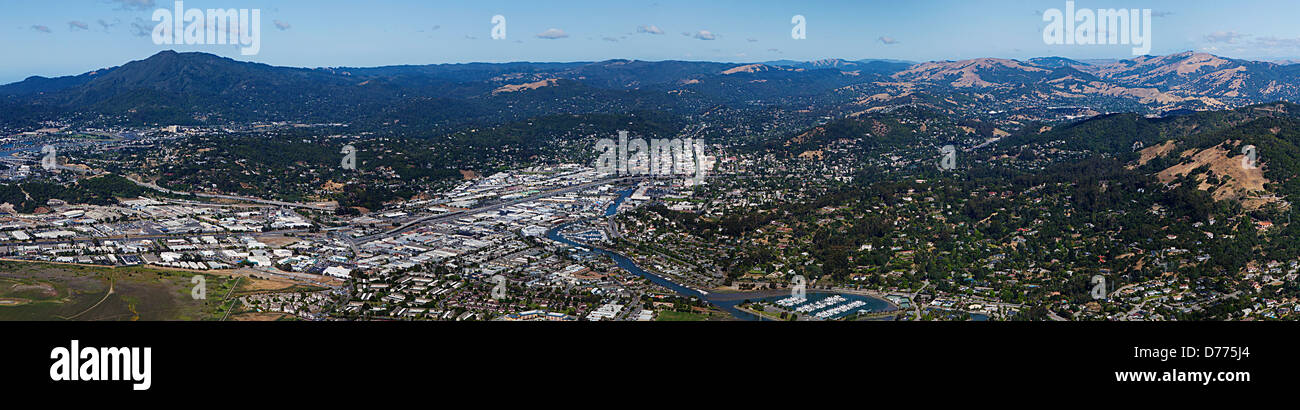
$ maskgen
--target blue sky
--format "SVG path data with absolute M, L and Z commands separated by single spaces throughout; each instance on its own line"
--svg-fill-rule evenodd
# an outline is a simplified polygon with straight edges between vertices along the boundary
M 593 61 L 616 58 L 651 60 L 699 60 L 741 62 L 779 60 L 888 58 L 921 61 L 983 57 L 1024 58 L 1055 55 L 1077 58 L 1128 58 L 1130 45 L 1047 45 L 1042 41 L 1042 10 L 1065 8 L 1065 0 L 763 1 L 652 0 L 634 1 L 529 1 L 389 0 L 367 1 L 317 0 L 185 0 L 185 8 L 261 8 L 261 53 L 245 57 L 230 45 L 155 45 L 147 33 L 157 24 L 150 20 L 154 9 L 175 7 L 170 0 L 68 0 L 64 1 L 8 1 L 0 15 L 0 56 L 0 83 L 16 82 L 30 75 L 56 76 L 76 74 L 143 58 L 165 49 L 208 52 L 241 60 L 302 67 L 521 61 Z M 1229 57 L 1268 60 L 1300 57 L 1300 2 L 1284 0 L 1230 1 L 1109 1 L 1077 0 L 1076 8 L 1153 9 L 1153 55 L 1195 50 Z M 491 40 L 491 16 L 500 14 L 507 18 L 507 39 Z M 792 15 L 805 15 L 807 39 L 791 39 Z M 640 26 L 656 26 L 663 34 L 637 32 Z

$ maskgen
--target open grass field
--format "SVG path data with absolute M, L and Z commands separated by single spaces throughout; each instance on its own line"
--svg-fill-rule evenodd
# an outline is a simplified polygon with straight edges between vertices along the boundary
M 699 321 L 722 320 L 731 320 L 730 315 L 719 311 L 708 310 L 707 313 L 697 312 L 681 312 L 664 310 L 657 313 L 656 321 Z
M 696 321 L 703 320 L 707 317 L 701 314 L 693 313 L 670 311 L 660 311 L 657 316 L 656 321 Z
M 173 320 L 218 320 L 230 307 L 230 303 L 222 303 L 222 299 L 236 284 L 236 276 L 165 270 L 148 267 L 107 267 L 0 261 L 0 320 L 58 321 L 63 320 L 92 321 Z M 191 293 L 195 285 L 191 281 L 195 275 L 205 276 L 206 299 L 194 299 Z M 245 277 L 238 286 L 250 281 Z

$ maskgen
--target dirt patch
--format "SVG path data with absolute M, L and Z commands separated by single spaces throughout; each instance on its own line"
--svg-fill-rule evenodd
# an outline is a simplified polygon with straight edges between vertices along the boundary
M 820 160 L 824 159 L 824 152 L 821 150 L 817 150 L 813 151 L 806 151 L 798 155 L 799 158 L 812 160 L 813 159 Z
M 537 89 L 542 87 L 553 86 L 557 84 L 557 79 L 552 78 L 539 81 L 521 84 L 516 84 L 506 85 L 496 89 L 491 93 L 496 94 L 507 92 L 513 92 L 517 91 Z
M 26 299 L 14 298 L 0 298 L 0 307 L 7 306 L 14 306 L 23 305 L 29 303 L 30 301 Z
M 810 140 L 810 138 L 822 135 L 826 132 L 823 127 L 816 127 L 793 138 L 785 142 L 784 146 L 789 146 L 797 144 L 802 144 Z
M 298 238 L 283 236 L 272 236 L 270 237 L 265 237 L 259 238 L 259 241 L 264 243 L 271 247 L 280 248 L 286 247 L 300 241 Z
M 746 73 L 752 73 L 762 71 L 767 71 L 767 67 L 762 64 L 751 64 L 747 65 L 744 65 L 728 69 L 721 72 L 721 74 L 726 75 L 734 74 L 743 72 Z
M 248 313 L 243 313 L 231 316 L 227 319 L 235 321 L 274 321 L 293 316 L 284 313 L 262 312 L 250 312 Z
M 1166 156 L 1175 148 L 1175 141 L 1170 140 L 1161 144 L 1143 149 L 1140 152 L 1140 157 L 1138 161 L 1139 166 L 1144 165 L 1153 159 Z
M 1203 150 L 1188 150 L 1183 153 L 1184 162 L 1161 171 L 1157 175 L 1160 181 L 1167 184 L 1182 176 L 1186 176 L 1202 166 L 1208 166 L 1209 172 L 1191 176 L 1201 183 L 1196 188 L 1213 192 L 1212 196 L 1214 200 L 1233 199 L 1242 199 L 1252 194 L 1264 191 L 1264 185 L 1270 182 L 1263 175 L 1262 163 L 1254 167 L 1243 166 L 1244 155 L 1231 156 L 1232 151 L 1227 147 L 1236 147 L 1241 141 L 1226 141 L 1222 144 Z M 1218 183 L 1210 181 L 1211 175 Z
M 53 285 L 46 283 L 38 283 L 36 284 L 15 284 L 10 288 L 8 293 L 12 294 L 21 293 L 33 293 L 46 298 L 53 298 L 58 296 L 58 292 Z
M 328 192 L 341 192 L 345 188 L 344 184 L 330 180 L 325 182 L 322 186 L 321 190 Z
M 284 290 L 294 287 L 297 283 L 285 280 L 266 279 L 247 277 L 242 281 L 238 291 L 242 293 L 258 293 L 263 292 Z

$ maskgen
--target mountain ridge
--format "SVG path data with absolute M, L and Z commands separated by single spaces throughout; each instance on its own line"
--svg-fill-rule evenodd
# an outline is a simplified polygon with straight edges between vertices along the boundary
M 209 54 L 168 50 L 118 66 L 65 77 L 34 77 L 0 86 L 0 105 L 15 113 L 14 118 L 0 121 L 32 123 L 50 115 L 93 117 L 109 116 L 125 122 L 180 123 L 262 120 L 349 122 L 358 118 L 381 124 L 395 120 L 386 113 L 411 110 L 402 105 L 441 100 L 435 105 L 464 107 L 455 114 L 422 111 L 429 122 L 441 124 L 508 120 L 532 113 L 657 109 L 689 114 L 712 107 L 753 104 L 806 105 L 822 115 L 921 104 L 957 114 L 982 115 L 971 103 L 991 96 L 1007 107 L 1095 106 L 1098 111 L 1135 110 L 1152 112 L 1216 109 L 1262 102 L 1300 100 L 1300 66 L 1234 59 L 1187 51 L 1163 56 L 1141 56 L 1108 63 L 1079 61 L 1062 57 L 1040 57 L 1027 60 L 982 58 L 915 63 L 886 60 L 825 59 L 802 62 L 741 63 L 612 59 L 593 62 L 520 62 L 312 68 L 284 67 L 236 60 Z M 513 110 L 491 107 L 500 104 L 517 107 Z

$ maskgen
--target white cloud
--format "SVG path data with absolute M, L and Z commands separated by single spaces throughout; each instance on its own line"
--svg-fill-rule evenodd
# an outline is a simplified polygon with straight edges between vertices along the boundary
M 1254 44 L 1261 47 L 1268 48 L 1300 48 L 1300 38 L 1282 38 L 1270 36 L 1260 37 L 1255 39 Z
M 121 9 L 129 9 L 142 10 L 155 8 L 156 4 L 155 0 L 112 0 L 119 4 Z
M 877 40 L 886 45 L 892 45 L 900 43 L 900 41 L 892 37 L 886 36 L 882 36 L 878 38 L 879 39 Z
M 694 33 L 682 33 L 685 35 L 701 40 L 714 40 L 718 37 L 713 33 L 707 30 L 700 30 Z
M 641 25 L 637 27 L 637 33 L 645 33 L 659 35 L 665 34 L 663 30 L 654 25 Z
M 1234 31 L 1220 31 L 1208 34 L 1204 38 L 1204 40 L 1211 43 L 1223 43 L 1234 44 L 1241 39 L 1248 36 Z
M 566 38 L 570 36 L 562 30 L 554 28 L 550 28 L 540 33 L 536 34 L 536 37 L 544 39 L 557 39 Z

